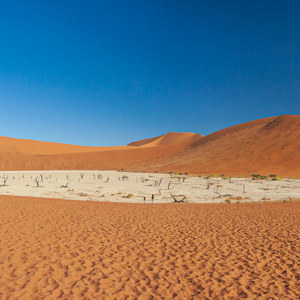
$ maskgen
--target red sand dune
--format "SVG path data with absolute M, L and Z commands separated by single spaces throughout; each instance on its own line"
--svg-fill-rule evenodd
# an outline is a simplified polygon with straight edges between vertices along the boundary
M 5 170 L 31 170 L 82 169 L 114 169 L 129 168 L 132 163 L 140 162 L 180 151 L 187 146 L 203 136 L 199 134 L 187 133 L 169 133 L 157 138 L 157 141 L 151 142 L 147 146 L 144 142 L 140 147 L 134 146 L 102 147 L 91 147 L 68 145 L 63 144 L 14 139 L 8 138 L 0 138 L 0 169 Z
M 0 196 L 0 299 L 178 299 L 298 299 L 300 293 L 299 286 L 299 236 L 300 202 L 232 205 L 224 204 L 165 204 L 159 205 L 71 201 L 48 199 Z
M 225 174 L 233 176 L 248 176 L 252 173 L 257 173 L 263 175 L 276 174 L 282 177 L 300 177 L 300 115 L 284 115 L 279 117 L 266 118 L 245 123 L 224 129 L 204 137 L 200 134 L 186 133 L 171 133 L 161 136 L 131 143 L 127 146 L 113 147 L 89 147 L 4 138 L 0 138 L 0 169 L 5 170 L 88 169 L 124 169 L 132 171 L 161 172 L 177 171 L 203 175 L 212 174 Z
M 277 174 L 280 176 L 293 177 L 300 177 L 300 116 L 296 115 L 284 115 L 279 117 L 274 117 L 262 119 L 245 123 L 224 129 L 197 140 L 184 150 L 169 156 L 150 160 L 145 163 L 139 164 L 139 168 L 145 168 L 150 171 L 158 169 L 165 172 L 170 170 L 200 174 L 225 174 L 239 176 L 249 176 L 251 172 L 264 175 Z
M 197 140 L 202 137 L 204 137 L 200 134 L 190 133 L 189 132 L 181 133 L 170 132 L 164 135 L 152 138 L 142 140 L 130 143 L 128 146 L 143 147 L 150 147 L 166 145 L 183 144 L 189 144 Z
M 125 146 L 103 147 L 98 147 L 80 146 L 67 144 L 48 142 L 44 142 L 32 140 L 22 139 L 18 139 L 7 137 L 0 137 L 0 153 L 21 154 L 48 155 L 68 153 L 96 152 L 112 150 L 119 150 L 126 149 L 129 147 Z

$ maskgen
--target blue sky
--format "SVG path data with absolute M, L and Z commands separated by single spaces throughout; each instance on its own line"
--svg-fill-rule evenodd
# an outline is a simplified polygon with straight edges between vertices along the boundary
M 256 119 L 284 114 L 300 114 L 300 1 L 239 0 L 167 1 L 160 0 L 128 1 L 0 1 L 0 104 L 1 136 L 6 136 L 83 145 L 105 146 L 126 144 L 132 141 L 155 136 L 171 131 L 201 133 L 205 135 L 229 126 Z

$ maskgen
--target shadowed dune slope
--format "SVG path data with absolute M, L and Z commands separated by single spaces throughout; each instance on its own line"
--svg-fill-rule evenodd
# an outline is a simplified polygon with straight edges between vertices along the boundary
M 300 202 L 289 203 L 247 204 L 232 205 L 224 204 L 162 204 L 158 205 L 146 204 L 104 203 L 98 202 L 0 196 L 0 299 L 244 299 L 299 299 L 299 256 L 297 251 L 299 230 Z
M 201 134 L 189 133 L 190 132 L 180 133 L 170 132 L 164 135 L 152 138 L 142 140 L 130 143 L 128 146 L 143 147 L 150 147 L 166 145 L 183 144 L 189 144 L 203 137 Z
M 273 173 L 283 176 L 300 177 L 300 115 L 283 115 L 281 116 L 262 119 L 245 123 L 224 129 L 199 139 L 184 150 L 168 157 L 145 162 L 144 167 L 148 167 L 152 170 L 159 169 L 163 171 L 178 170 L 184 172 L 204 174 L 210 174 L 208 173 L 248 176 L 252 173 L 256 173 L 268 175 Z

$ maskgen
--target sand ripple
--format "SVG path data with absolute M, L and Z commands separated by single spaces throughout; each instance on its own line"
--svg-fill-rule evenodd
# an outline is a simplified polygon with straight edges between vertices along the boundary
M 295 299 L 299 297 L 299 241 L 300 203 L 238 204 L 163 204 L 159 205 L 68 201 L 48 199 L 0 196 L 0 299 L 136 299 L 168 299 L 172 298 L 185 299 L 237 299 L 241 298 L 264 299 L 268 298 Z

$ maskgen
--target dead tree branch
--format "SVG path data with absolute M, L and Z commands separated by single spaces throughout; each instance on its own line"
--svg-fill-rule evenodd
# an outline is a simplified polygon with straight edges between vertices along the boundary
M 71 181 L 69 181 L 64 185 L 59 186 L 62 188 L 68 188 L 68 186 Z
M 172 202 L 175 203 L 183 203 L 186 198 L 186 195 L 179 195 L 183 197 L 183 198 L 179 200 L 178 201 L 174 195 L 170 194 L 172 197 L 174 201 Z

